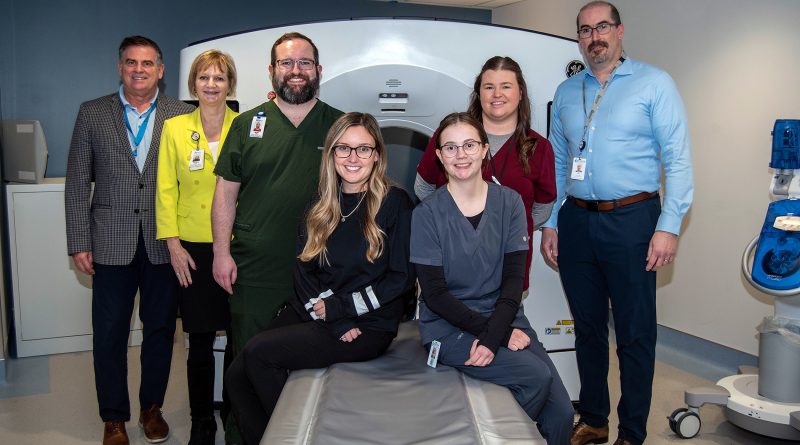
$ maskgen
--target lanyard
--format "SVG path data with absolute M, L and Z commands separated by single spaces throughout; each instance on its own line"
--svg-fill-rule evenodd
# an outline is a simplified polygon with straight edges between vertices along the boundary
M 582 139 L 578 147 L 581 155 L 585 147 L 589 128 L 592 120 L 616 71 L 623 63 L 625 59 L 621 57 L 615 65 L 615 66 L 597 93 L 591 109 L 587 115 L 586 109 L 586 99 L 585 76 L 582 85 L 583 111 L 584 109 L 585 120 Z
M 138 155 L 138 147 L 141 143 L 144 136 L 146 132 L 148 122 L 150 117 L 152 113 L 155 109 L 157 104 L 157 98 L 153 103 L 149 109 L 146 114 L 143 122 L 139 126 L 137 134 L 135 136 L 134 134 L 127 115 L 127 110 L 124 111 L 125 124 L 127 129 L 130 133 L 133 138 L 134 147 L 133 148 L 133 155 L 136 156 Z
M 500 181 L 503 177 L 507 164 L 509 158 L 515 141 L 510 143 L 509 148 L 506 153 L 506 154 L 500 175 L 498 176 L 495 169 L 494 159 L 491 153 L 491 148 L 489 151 L 489 162 L 492 173 L 492 180 L 499 185 L 501 185 Z M 513 132 L 510 138 L 515 137 Z

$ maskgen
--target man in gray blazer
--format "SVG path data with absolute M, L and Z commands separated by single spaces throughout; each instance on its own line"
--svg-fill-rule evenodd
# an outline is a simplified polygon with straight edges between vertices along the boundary
M 169 376 L 176 312 L 177 280 L 170 265 L 166 242 L 157 240 L 154 207 L 159 142 L 164 121 L 174 116 L 191 112 L 194 107 L 160 94 L 158 84 L 164 73 L 161 50 L 155 42 L 145 37 L 133 36 L 124 38 L 119 48 L 118 68 L 122 84 L 118 92 L 82 104 L 76 120 L 68 158 L 65 199 L 68 250 L 78 270 L 93 277 L 92 306 L 94 370 L 100 416 L 105 423 L 103 445 L 129 445 L 125 422 L 130 420 L 130 406 L 127 386 L 127 343 L 136 292 L 140 293 L 139 316 L 143 324 L 143 338 L 141 350 L 140 425 L 148 442 L 157 443 L 167 440 L 169 429 L 160 412 Z

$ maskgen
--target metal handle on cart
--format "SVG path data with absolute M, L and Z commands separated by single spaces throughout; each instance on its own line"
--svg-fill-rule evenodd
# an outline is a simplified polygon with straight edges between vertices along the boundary
M 756 236 L 747 246 L 744 250 L 742 258 L 742 271 L 747 281 L 756 289 L 766 294 L 778 297 L 786 297 L 800 294 L 800 288 L 785 290 L 780 290 L 770 289 L 763 286 L 754 281 L 752 277 L 752 267 L 751 265 L 753 253 L 758 243 L 759 236 Z

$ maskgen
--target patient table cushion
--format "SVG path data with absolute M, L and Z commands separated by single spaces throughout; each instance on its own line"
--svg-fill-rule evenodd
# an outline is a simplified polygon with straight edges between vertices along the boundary
M 284 389 L 260 445 L 312 444 L 317 445 L 392 444 L 468 445 L 531 444 L 545 444 L 535 425 L 527 416 L 506 388 L 472 379 L 451 368 L 440 364 L 435 370 L 425 365 L 426 353 L 420 344 L 416 321 L 401 324 L 397 338 L 382 357 L 369 362 L 336 364 L 326 369 L 296 371 L 292 373 Z

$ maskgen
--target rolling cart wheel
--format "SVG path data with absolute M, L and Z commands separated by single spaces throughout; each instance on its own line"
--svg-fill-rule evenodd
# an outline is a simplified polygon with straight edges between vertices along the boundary
M 687 410 L 687 411 L 678 415 L 675 420 L 676 427 L 675 430 L 676 434 L 681 438 L 686 439 L 690 439 L 694 437 L 699 433 L 701 426 L 701 421 L 699 415 L 693 412 Z
M 672 431 L 677 434 L 676 423 L 676 419 L 679 414 L 683 413 L 688 411 L 688 409 L 684 407 L 680 408 L 678 408 L 673 411 L 667 418 L 669 422 L 669 426 Z

